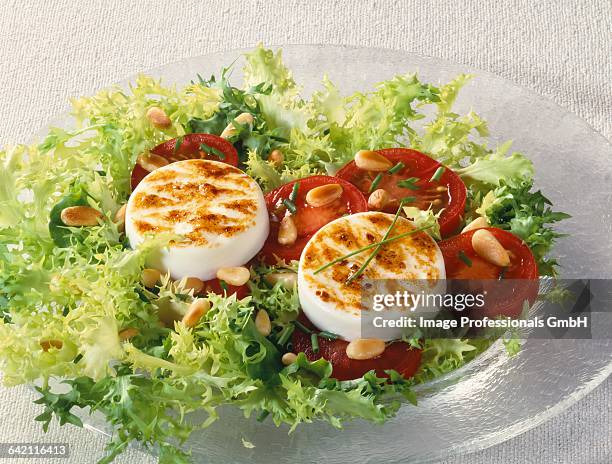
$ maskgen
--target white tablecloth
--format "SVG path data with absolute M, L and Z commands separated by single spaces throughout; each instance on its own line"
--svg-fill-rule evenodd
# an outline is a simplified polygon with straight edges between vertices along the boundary
M 609 0 L 565 1 L 561 0 L 488 2 L 432 1 L 281 1 L 88 1 L 77 4 L 69 0 L 47 2 L 4 0 L 0 3 L 0 145 L 24 141 L 53 115 L 68 109 L 68 97 L 90 93 L 136 72 L 186 57 L 218 50 L 254 46 L 259 40 L 267 44 L 302 43 L 330 43 L 395 48 L 442 58 L 491 71 L 530 88 L 578 114 L 607 137 L 612 139 L 612 47 L 612 5 Z M 612 379 L 561 415 L 539 427 L 505 443 L 477 453 L 448 460 L 449 463 L 507 463 L 511 462 L 592 464 L 612 462 Z M 90 463 L 102 456 L 105 438 L 71 426 L 53 426 L 46 437 L 33 419 L 40 409 L 31 403 L 33 396 L 27 388 L 0 389 L 0 442 L 70 442 L 72 449 L 71 463 Z M 117 460 L 121 463 L 153 463 L 153 458 L 132 450 Z

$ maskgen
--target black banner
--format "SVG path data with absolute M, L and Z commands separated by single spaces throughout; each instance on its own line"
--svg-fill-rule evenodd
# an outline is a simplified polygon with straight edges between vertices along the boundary
M 510 331 L 513 336 L 520 338 L 563 339 L 591 339 L 612 338 L 612 280 L 607 279 L 561 280 L 544 279 L 538 280 L 521 280 L 501 279 L 497 280 L 368 280 L 363 283 L 361 305 L 361 338 L 378 338 L 390 340 L 406 337 L 443 338 L 471 338 L 500 336 Z

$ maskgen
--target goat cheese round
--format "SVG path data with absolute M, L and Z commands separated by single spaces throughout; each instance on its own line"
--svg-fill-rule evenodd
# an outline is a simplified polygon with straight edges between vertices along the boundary
M 126 211 L 125 230 L 132 248 L 136 248 L 149 236 L 164 234 L 178 234 L 181 238 L 171 240 L 168 246 L 159 251 L 154 264 L 163 271 L 169 272 L 172 278 L 197 277 L 203 280 L 214 279 L 219 268 L 243 265 L 256 255 L 263 245 L 269 232 L 269 219 L 263 194 L 258 184 L 244 172 L 233 166 L 216 161 L 193 159 L 173 163 L 155 170 L 146 176 L 135 189 L 129 199 Z
M 298 293 L 302 309 L 309 320 L 321 330 L 332 332 L 347 340 L 362 338 L 373 338 L 370 330 L 364 335 L 364 321 L 370 321 L 377 314 L 363 297 L 364 282 L 375 291 L 394 293 L 400 290 L 413 293 L 422 292 L 428 293 L 439 292 L 444 288 L 445 268 L 442 254 L 436 242 L 425 232 L 420 231 L 384 245 L 362 274 L 353 281 L 348 282 L 370 255 L 374 248 L 349 257 L 319 272 L 315 272 L 323 266 L 365 246 L 380 242 L 392 223 L 394 216 L 380 212 L 365 212 L 339 218 L 322 227 L 308 242 L 301 255 L 298 271 Z M 411 222 L 404 218 L 399 217 L 391 232 L 391 237 L 415 230 Z M 375 337 L 389 340 L 399 338 L 403 331 L 402 327 L 386 328 L 377 332 Z M 420 308 L 399 308 L 395 306 L 389 309 L 395 317 L 405 313 L 409 315 Z M 421 308 L 428 318 L 436 308 Z

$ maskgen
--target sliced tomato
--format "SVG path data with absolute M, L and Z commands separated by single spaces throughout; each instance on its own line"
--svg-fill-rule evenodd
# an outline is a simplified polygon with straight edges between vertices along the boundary
M 466 187 L 460 177 L 447 167 L 438 180 L 430 180 L 442 165 L 428 156 L 418 151 L 404 148 L 378 149 L 377 153 L 387 158 L 394 166 L 401 162 L 405 167 L 392 174 L 385 172 L 375 189 L 385 189 L 392 199 L 384 210 L 392 214 L 397 211 L 400 199 L 413 198 L 413 200 L 406 202 L 406 206 L 414 206 L 420 209 L 425 210 L 431 207 L 434 212 L 442 211 L 439 218 L 440 231 L 442 236 L 448 236 L 457 230 L 460 224 L 465 207 L 466 197 Z M 373 182 L 380 173 L 362 170 L 356 166 L 355 162 L 351 161 L 338 172 L 336 176 L 348 181 L 359 188 L 365 195 L 369 194 Z M 412 188 L 401 187 L 397 183 L 410 178 L 415 179 L 411 184 Z
M 275 256 L 287 261 L 298 260 L 305 245 L 315 232 L 328 223 L 344 215 L 367 211 L 367 201 L 360 191 L 354 186 L 348 182 L 331 176 L 313 176 L 291 182 L 276 189 L 266 195 L 266 203 L 270 218 L 270 233 L 261 253 L 265 260 L 271 263 L 275 262 Z M 295 204 L 297 211 L 293 216 L 297 230 L 297 240 L 291 245 L 282 245 L 278 243 L 278 234 L 280 222 L 285 215 L 289 213 L 283 201 L 289 198 L 296 183 L 299 183 Z M 343 188 L 342 196 L 330 204 L 318 207 L 309 206 L 306 202 L 306 196 L 309 191 L 315 188 L 327 184 L 340 184 Z
M 216 135 L 199 133 L 194 133 L 175 138 L 162 143 L 151 150 L 151 153 L 163 157 L 170 163 L 183 160 L 192 159 L 207 159 L 224 162 L 234 166 L 238 166 L 238 155 L 236 150 L 230 142 Z M 150 172 L 137 163 L 134 167 L 131 176 L 131 186 L 133 190 L 148 173 Z M 208 146 L 212 149 L 207 150 Z
M 349 380 L 361 377 L 370 370 L 375 370 L 378 377 L 388 377 L 384 370 L 395 370 L 406 378 L 413 376 L 420 366 L 421 356 L 421 350 L 410 347 L 407 343 L 397 341 L 388 344 L 383 354 L 376 358 L 368 360 L 352 360 L 346 354 L 347 341 L 341 340 L 329 340 L 318 336 L 319 352 L 313 353 L 310 335 L 296 329 L 292 336 L 293 351 L 296 353 L 303 352 L 311 362 L 323 357 L 333 365 L 332 377 L 341 380 Z M 299 319 L 307 327 L 314 329 L 314 325 L 302 314 Z
M 524 244 L 522 240 L 510 232 L 497 228 L 485 228 L 490 231 L 501 244 L 509 252 L 511 265 L 505 268 L 493 264 L 480 257 L 474 250 L 472 246 L 472 237 L 476 230 L 472 230 L 438 242 L 444 258 L 446 270 L 446 278 L 450 280 L 468 280 L 475 281 L 498 280 L 496 284 L 485 285 L 487 290 L 496 293 L 487 296 L 487 305 L 481 310 L 472 310 L 466 315 L 477 318 L 503 316 L 517 317 L 521 313 L 524 301 L 534 302 L 538 292 L 538 273 L 536 261 L 528 246 Z M 478 290 L 472 285 L 472 290 Z

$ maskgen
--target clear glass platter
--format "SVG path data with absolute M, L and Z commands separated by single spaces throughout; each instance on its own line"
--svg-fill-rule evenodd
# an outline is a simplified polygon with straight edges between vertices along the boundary
M 529 339 L 517 357 L 509 358 L 500 342 L 463 368 L 418 388 L 419 406 L 403 406 L 396 418 L 382 426 L 355 420 L 339 431 L 324 423 L 304 424 L 290 435 L 287 428 L 245 419 L 237 409 L 226 407 L 219 410 L 220 419 L 208 429 L 196 432 L 190 442 L 195 462 L 267 462 L 284 463 L 307 462 L 345 463 L 386 462 L 429 462 L 454 454 L 479 450 L 507 440 L 538 425 L 556 415 L 589 393 L 612 372 L 612 340 L 549 340 Z M 611 278 L 612 266 L 612 145 L 585 122 L 548 100 L 497 76 L 464 66 L 393 50 L 310 45 L 282 46 L 285 60 L 307 95 L 318 87 L 325 73 L 346 93 L 372 88 L 375 83 L 399 73 L 417 72 L 422 80 L 433 83 L 444 82 L 461 73 L 472 73 L 477 76 L 460 94 L 456 104 L 459 111 L 474 110 L 489 122 L 492 144 L 512 139 L 515 150 L 523 152 L 533 160 L 536 170 L 536 187 L 542 189 L 559 210 L 571 213 L 572 219 L 563 222 L 559 230 L 572 236 L 560 241 L 555 251 L 562 265 L 561 275 L 565 278 Z M 184 84 L 195 78 L 197 73 L 207 77 L 233 62 L 243 51 L 233 50 L 188 59 L 145 72 L 171 83 Z M 103 432 L 109 431 L 99 416 L 84 416 L 87 427 Z M 239 85 L 241 60 L 237 61 L 231 81 Z M 50 125 L 67 124 L 69 119 L 64 115 Z M 254 444 L 254 448 L 242 447 L 242 438 Z M 129 79 L 119 84 L 125 86 L 134 79 Z

